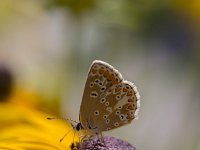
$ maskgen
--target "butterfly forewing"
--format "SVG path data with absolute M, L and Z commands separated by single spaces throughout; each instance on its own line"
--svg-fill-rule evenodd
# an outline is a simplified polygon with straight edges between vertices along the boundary
M 110 65 L 104 62 L 100 61 L 94 61 L 91 66 L 87 78 L 82 101 L 80 109 L 80 121 L 84 128 L 91 130 L 96 129 L 95 131 L 99 132 L 109 130 L 121 126 L 130 122 L 135 118 L 136 111 L 139 105 L 139 95 L 135 86 L 130 82 L 123 80 L 122 75 L 115 69 Z
M 93 116 L 89 115 L 94 111 L 94 109 L 99 102 L 100 97 L 102 97 L 109 88 L 113 86 L 113 85 L 121 82 L 122 78 L 120 73 L 115 73 L 114 68 L 108 64 L 104 62 L 100 61 L 94 61 L 91 66 L 90 68 L 86 82 L 84 91 L 81 105 L 80 110 L 80 120 L 85 129 L 86 128 L 88 128 L 88 122 L 90 126 L 93 126 Z

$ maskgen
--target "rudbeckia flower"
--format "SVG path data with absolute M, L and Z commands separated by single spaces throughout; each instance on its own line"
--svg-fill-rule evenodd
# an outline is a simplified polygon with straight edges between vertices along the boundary
M 0 107 L 0 149 L 19 150 L 62 150 L 70 149 L 70 145 L 78 140 L 77 133 L 74 137 L 74 131 L 69 123 L 65 123 L 64 121 L 55 120 L 57 121 L 50 121 L 46 119 L 49 115 L 40 112 L 35 110 L 23 107 L 15 106 L 8 104 L 1 104 Z M 63 136 L 66 132 L 69 132 L 66 137 L 62 142 L 59 141 Z

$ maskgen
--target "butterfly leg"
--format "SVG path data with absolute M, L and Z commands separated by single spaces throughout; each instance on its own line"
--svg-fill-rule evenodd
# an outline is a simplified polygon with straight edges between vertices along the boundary
M 109 148 L 107 147 L 102 134 L 100 131 L 100 135 L 99 133 L 101 140 L 106 148 L 107 149 L 109 150 Z

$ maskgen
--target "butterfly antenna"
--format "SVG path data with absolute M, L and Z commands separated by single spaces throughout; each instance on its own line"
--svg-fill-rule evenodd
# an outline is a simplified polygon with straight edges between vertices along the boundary
M 75 147 L 74 140 L 76 132 L 76 129 L 73 135 L 73 141 L 70 148 L 73 150 L 76 146 Z M 74 128 L 72 124 L 73 130 Z
M 75 132 L 76 132 L 75 130 L 73 137 L 73 144 L 74 142 Z
M 66 133 L 65 134 L 60 140 L 61 143 L 64 139 L 72 130 L 70 130 Z
M 65 120 L 70 121 L 77 124 L 79 123 L 75 121 L 74 120 L 60 117 L 59 118 L 53 117 L 47 117 L 48 120 L 63 120 L 67 121 Z M 66 133 L 65 134 L 60 140 L 61 143 L 67 135 L 72 131 L 72 129 L 70 130 Z M 72 128 L 75 129 L 75 126 L 71 123 Z M 75 133 L 74 132 L 73 141 L 74 142 Z M 76 132 L 76 131 L 75 130 L 75 132 Z
M 71 119 L 64 118 L 60 117 L 59 118 L 51 117 L 47 117 L 48 120 L 61 120 L 70 121 L 74 123 L 78 123 L 78 122 Z
M 76 149 L 75 148 L 75 146 L 73 142 L 70 147 L 71 149 L 72 150 Z
M 110 150 L 109 149 L 106 145 L 106 143 L 101 132 L 100 133 L 100 137 L 102 141 L 104 144 L 104 145 L 106 148 L 106 149 Z

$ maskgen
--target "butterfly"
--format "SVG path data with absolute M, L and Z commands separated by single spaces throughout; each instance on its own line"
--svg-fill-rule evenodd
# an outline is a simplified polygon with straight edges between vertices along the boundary
M 79 115 L 79 122 L 74 121 L 70 119 L 60 118 L 53 118 L 49 117 L 48 120 L 57 119 L 61 119 L 70 121 L 76 123 L 76 125 L 71 124 L 73 128 L 76 131 L 84 130 L 88 132 L 90 138 L 94 135 L 101 135 L 102 138 L 102 132 L 114 129 L 122 126 L 128 124 L 137 117 L 138 112 L 140 105 L 140 96 L 138 91 L 135 85 L 128 81 L 123 79 L 121 73 L 109 64 L 103 61 L 95 60 L 92 64 L 89 70 L 83 94 Z M 77 149 L 75 142 L 74 144 L 75 131 L 74 133 L 73 142 L 70 147 L 72 149 Z M 69 131 L 60 139 L 60 143 L 61 142 L 70 131 Z M 105 142 L 103 139 L 104 146 L 106 146 Z M 83 140 L 87 135 L 80 140 L 84 141 Z
M 96 135 L 100 134 L 104 131 L 111 130 L 120 127 L 129 123 L 136 118 L 139 109 L 140 103 L 140 96 L 138 91 L 135 85 L 128 81 L 123 79 L 121 73 L 108 63 L 99 60 L 95 60 L 91 65 L 87 77 L 80 108 L 79 117 L 79 123 L 75 126 L 76 130 L 80 130 L 83 129 L 88 131 L 92 135 Z

